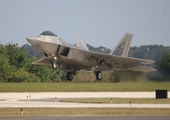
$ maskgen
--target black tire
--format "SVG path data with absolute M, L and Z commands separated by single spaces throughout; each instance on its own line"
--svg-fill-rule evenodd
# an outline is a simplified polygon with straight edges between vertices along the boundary
M 68 71 L 67 76 L 67 80 L 72 81 L 73 77 L 70 71 L 69 73 Z
M 101 71 L 96 71 L 95 76 L 96 74 L 96 79 L 99 80 L 103 79 L 102 78 L 102 74 Z
M 57 65 L 56 62 L 56 60 L 54 60 L 52 64 L 52 68 L 55 69 Z

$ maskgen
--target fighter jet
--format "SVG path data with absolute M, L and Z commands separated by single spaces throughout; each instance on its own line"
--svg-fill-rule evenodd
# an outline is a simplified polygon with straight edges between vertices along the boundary
M 73 79 L 73 75 L 76 75 L 76 71 L 85 70 L 89 71 L 93 71 L 95 75 L 97 80 L 101 80 L 102 78 L 102 72 L 100 71 L 105 71 L 126 70 L 140 71 L 144 72 L 155 71 L 155 69 L 151 67 L 150 66 L 149 68 L 147 64 L 151 64 L 155 62 L 154 61 L 148 60 L 129 57 L 128 58 L 128 54 L 133 36 L 133 34 L 127 33 L 126 33 L 116 46 L 115 46 L 109 54 L 100 53 L 96 52 L 90 51 L 80 36 L 76 34 L 75 36 L 76 40 L 76 46 L 70 44 L 66 42 L 55 34 L 50 31 L 45 31 L 39 35 L 34 37 L 29 37 L 25 39 L 32 45 L 41 51 L 46 55 L 31 64 L 39 64 L 37 65 L 46 64 L 51 65 L 54 70 L 58 64 L 58 68 L 62 70 L 67 71 L 66 79 L 70 81 Z

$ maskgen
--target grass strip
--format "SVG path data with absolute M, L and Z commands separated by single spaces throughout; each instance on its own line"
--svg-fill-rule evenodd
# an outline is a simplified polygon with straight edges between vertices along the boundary
M 59 108 L 23 108 L 23 115 L 169 115 L 170 113 L 170 108 L 160 108 L 156 109 L 150 108 L 63 108 L 65 109 Z M 18 108 L 0 108 L 0 115 L 20 115 L 20 109 Z
M 107 92 L 111 91 L 113 92 L 118 91 L 122 92 L 127 91 L 132 91 L 130 92 L 137 91 L 154 91 L 157 89 L 163 89 L 170 90 L 170 82 L 130 82 L 126 82 L 124 83 L 1 83 L 0 86 L 0 92 Z

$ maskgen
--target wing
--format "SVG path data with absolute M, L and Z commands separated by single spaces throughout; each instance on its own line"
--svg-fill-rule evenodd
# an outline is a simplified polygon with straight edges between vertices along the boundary
M 32 64 L 43 65 L 51 65 L 52 63 L 52 59 L 49 58 L 44 56 L 44 57 L 41 58 L 33 62 L 32 63 Z
M 93 52 L 89 52 L 89 55 L 98 61 L 100 60 L 104 60 L 103 61 L 101 65 L 100 64 L 98 69 L 102 71 L 103 69 L 104 71 L 111 70 L 127 70 L 140 71 L 145 72 L 154 71 L 156 70 L 150 67 L 147 67 L 147 64 L 151 64 L 155 62 L 154 61 L 142 59 L 127 57 L 118 56 L 105 54 Z

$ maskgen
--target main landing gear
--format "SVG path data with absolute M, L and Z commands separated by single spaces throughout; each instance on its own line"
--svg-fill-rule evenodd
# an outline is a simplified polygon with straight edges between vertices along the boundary
M 68 72 L 66 76 L 67 80 L 72 81 L 73 77 L 71 72 Z
M 75 71 L 70 71 L 72 72 L 68 72 L 66 75 L 66 77 L 68 81 L 72 81 L 73 77 L 73 75 L 77 74 L 73 72 Z M 101 80 L 102 78 L 102 72 L 100 71 L 94 71 L 95 75 L 97 80 Z
M 101 80 L 102 78 L 102 72 L 100 71 L 95 71 L 95 75 L 97 80 Z
M 92 67 L 92 71 L 93 71 L 95 75 L 97 80 L 101 80 L 102 78 L 102 72 L 98 70 L 97 71 L 97 67 Z
M 102 72 L 98 70 L 98 66 L 102 65 L 101 64 L 106 62 L 107 58 L 100 58 L 97 63 L 97 65 L 92 67 L 92 70 L 95 74 L 97 80 L 101 80 L 102 78 Z
M 76 70 L 72 68 L 72 69 L 69 70 L 69 72 L 67 72 L 66 77 L 68 81 L 72 81 L 73 77 L 73 75 L 76 75 Z

